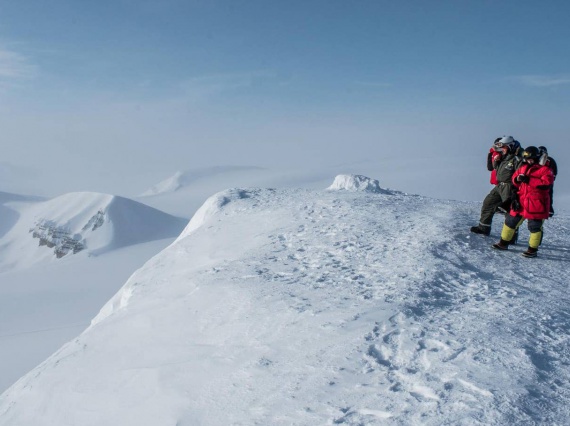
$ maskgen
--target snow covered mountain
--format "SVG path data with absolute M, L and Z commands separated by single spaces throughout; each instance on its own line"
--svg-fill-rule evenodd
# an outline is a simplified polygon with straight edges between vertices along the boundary
M 545 225 L 546 236 L 537 259 L 522 258 L 523 243 L 505 252 L 494 252 L 489 245 L 495 240 L 468 233 L 468 228 L 477 218 L 480 204 L 439 200 L 376 189 L 375 183 L 354 177 L 339 177 L 332 189 L 322 191 L 293 189 L 233 189 L 216 194 L 203 205 L 177 240 L 134 273 L 117 295 L 106 304 L 88 329 L 0 395 L 0 425 L 141 425 L 316 424 L 441 425 L 566 424 L 570 414 L 570 321 L 567 286 L 570 276 L 569 217 L 556 216 Z M 499 216 L 492 231 L 496 237 L 502 223 Z M 521 242 L 529 235 L 521 230 Z
M 107 194 L 89 193 L 69 193 L 44 202 L 30 203 L 7 203 L 13 213 L 12 222 L 6 227 L 4 236 L 0 242 L 0 271 L 26 267 L 43 260 L 58 258 L 81 252 L 85 250 L 91 254 L 100 254 L 109 250 L 149 241 L 172 237 L 178 234 L 188 220 L 172 216 L 140 203 L 124 198 Z

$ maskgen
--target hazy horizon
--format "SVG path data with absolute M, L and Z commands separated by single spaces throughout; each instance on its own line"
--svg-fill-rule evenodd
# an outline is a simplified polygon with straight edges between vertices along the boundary
M 367 1 L 356 4 L 334 1 L 269 3 L 257 0 L 238 5 L 233 2 L 135 1 L 105 1 L 89 4 L 58 0 L 49 3 L 25 0 L 2 5 L 0 16 L 0 124 L 2 130 L 2 156 L 0 160 L 0 191 L 52 196 L 71 191 L 98 191 L 133 196 L 179 171 L 219 165 L 257 166 L 294 172 L 320 171 L 331 178 L 340 173 L 361 173 L 380 180 L 382 185 L 423 195 L 464 200 L 481 200 L 489 189 L 485 164 L 486 151 L 497 136 L 511 134 L 525 145 L 545 145 L 561 167 L 555 195 L 562 202 L 570 196 L 563 169 L 569 158 L 570 60 L 567 55 L 570 32 L 565 18 L 570 7 L 566 2 L 440 2 L 433 4 L 417 1 L 402 3 Z

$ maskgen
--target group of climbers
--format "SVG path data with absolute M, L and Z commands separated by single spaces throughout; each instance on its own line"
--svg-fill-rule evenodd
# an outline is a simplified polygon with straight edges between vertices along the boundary
M 553 184 L 557 174 L 557 165 L 553 158 L 549 156 L 546 147 L 542 146 L 538 147 L 532 146 L 523 149 L 518 141 L 511 136 L 503 136 L 495 140 L 487 158 L 488 169 L 491 173 L 491 182 L 494 186 L 483 202 L 479 224 L 471 228 L 471 232 L 484 235 L 490 235 L 493 218 L 496 212 L 505 212 L 505 218 L 500 241 L 492 246 L 499 250 L 507 250 L 510 245 L 517 242 L 518 230 L 523 221 L 527 220 L 530 233 L 528 247 L 526 251 L 521 254 L 526 257 L 537 257 L 538 248 L 542 241 L 542 228 L 544 221 L 554 214 L 553 205 Z

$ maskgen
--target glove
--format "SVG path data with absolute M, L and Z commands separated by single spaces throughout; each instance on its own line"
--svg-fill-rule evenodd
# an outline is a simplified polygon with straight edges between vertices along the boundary
M 498 167 L 502 160 L 502 156 L 500 154 L 499 156 L 495 157 L 492 162 L 492 166 L 494 169 L 498 168 Z
M 517 199 L 519 198 L 516 198 L 512 200 L 511 205 L 511 210 L 517 212 L 521 210 L 521 205 L 519 200 Z
M 529 177 L 523 174 L 521 174 L 517 176 L 516 181 L 520 183 L 528 183 L 530 179 L 529 178 Z

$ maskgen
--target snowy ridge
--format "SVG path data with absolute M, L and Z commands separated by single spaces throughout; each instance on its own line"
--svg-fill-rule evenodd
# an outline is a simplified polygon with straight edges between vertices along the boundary
M 8 269 L 27 266 L 40 261 L 77 253 L 86 250 L 93 254 L 99 254 L 109 250 L 158 239 L 174 237 L 186 223 L 186 220 L 174 217 L 142 204 L 125 198 L 111 195 L 85 192 L 65 194 L 47 201 L 23 206 L 19 209 L 19 218 L 2 240 L 0 269 Z
M 526 248 L 519 244 L 506 253 L 490 250 L 491 240 L 465 232 L 480 208 L 479 204 L 436 200 L 423 197 L 357 191 L 233 190 L 211 197 L 177 241 L 138 269 L 88 329 L 0 396 L 0 424 L 35 425 L 169 424 L 188 425 L 266 424 L 427 425 L 456 424 L 564 424 L 570 416 L 570 350 L 567 282 L 570 278 L 568 240 L 569 218 L 559 217 L 545 224 L 546 236 L 538 259 L 525 259 L 519 254 Z

